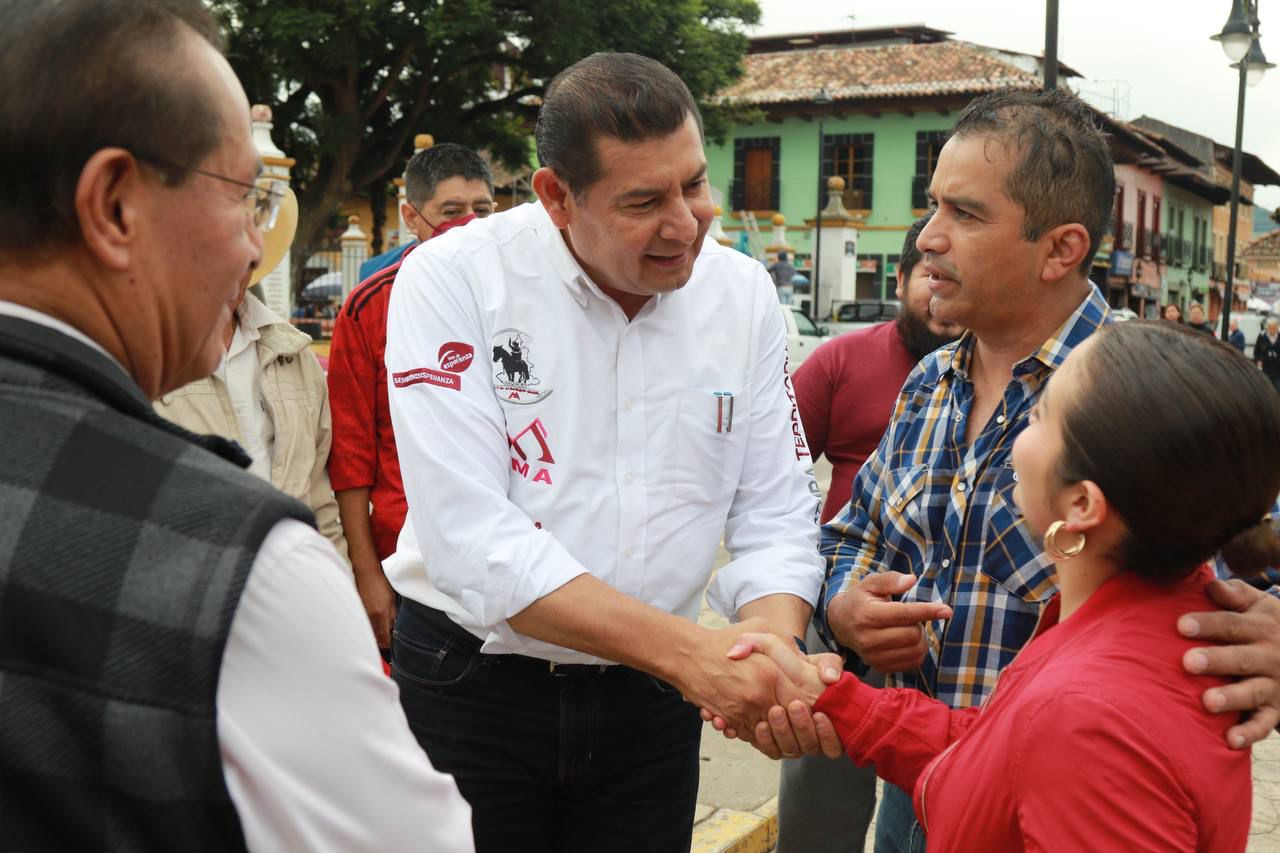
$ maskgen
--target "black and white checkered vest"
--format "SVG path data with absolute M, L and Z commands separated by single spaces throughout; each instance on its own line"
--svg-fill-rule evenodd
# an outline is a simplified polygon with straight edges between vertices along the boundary
M 245 849 L 240 822 L 225 785 L 216 728 L 215 697 L 226 637 L 255 554 L 271 526 L 288 516 L 313 523 L 310 512 L 241 469 L 248 459 L 230 442 L 191 435 L 159 418 L 134 382 L 100 353 L 59 333 L 21 320 L 0 316 L 0 848 L 15 850 L 209 851 Z

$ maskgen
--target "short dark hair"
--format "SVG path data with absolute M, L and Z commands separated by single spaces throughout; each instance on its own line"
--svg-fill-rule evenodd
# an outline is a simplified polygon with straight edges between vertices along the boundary
M 199 0 L 29 0 L 0 4 L 0 77 L 6 89 L 0 108 L 0 160 L 8 177 L 6 191 L 0 195 L 0 255 L 78 243 L 79 228 L 74 208 L 75 189 L 85 163 L 99 149 L 116 146 L 185 166 L 198 164 L 214 150 L 225 133 L 212 89 L 198 81 L 178 52 L 187 30 L 222 50 L 222 38 L 216 21 Z M 187 180 L 186 173 L 167 169 L 164 176 L 171 185 Z
M 1002 90 L 977 97 L 959 114 L 952 137 L 967 135 L 984 136 L 1006 144 L 1014 161 L 1004 188 L 1009 198 L 1024 209 L 1023 237 L 1029 241 L 1038 240 L 1046 231 L 1066 223 L 1080 223 L 1087 230 L 1091 246 L 1079 269 L 1087 275 L 1113 210 L 1115 186 L 1114 167 L 1108 143 L 1091 107 L 1069 92 L 1060 88 L 1047 91 Z
M 595 142 L 600 135 L 626 142 L 645 141 L 670 135 L 680 129 L 691 114 L 702 134 L 702 116 L 687 86 L 677 75 L 655 60 L 637 54 L 600 52 L 584 58 L 558 74 L 547 87 L 535 130 L 536 150 L 540 165 L 551 168 L 579 198 L 602 175 Z
M 922 255 L 916 244 L 919 236 L 934 214 L 929 212 L 915 221 L 907 230 L 897 268 L 901 273 L 904 282 L 908 279 L 917 263 L 921 260 Z
M 411 204 L 420 208 L 434 196 L 440 183 L 454 177 L 483 181 L 492 195 L 494 189 L 491 170 L 484 160 L 472 149 L 454 143 L 442 143 L 415 153 L 408 163 L 404 175 L 406 197 Z
M 1134 320 L 1109 324 L 1091 338 L 1081 386 L 1062 412 L 1064 448 L 1057 473 L 1064 482 L 1094 481 L 1130 531 L 1114 557 L 1124 568 L 1154 581 L 1176 581 L 1221 549 L 1235 574 L 1250 575 L 1280 559 L 1280 538 L 1262 521 L 1280 490 L 1280 397 L 1264 374 L 1234 348 L 1208 336 L 1168 322 Z M 1170 466 L 1167 460 L 1197 458 L 1195 466 Z

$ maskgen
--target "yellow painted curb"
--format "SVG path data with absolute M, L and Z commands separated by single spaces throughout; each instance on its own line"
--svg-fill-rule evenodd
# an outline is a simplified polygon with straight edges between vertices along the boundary
M 776 828 L 771 831 L 771 824 L 776 827 L 776 817 L 770 819 L 748 812 L 743 812 L 727 809 L 720 809 L 694 827 L 691 853 L 768 853 L 771 835 L 776 835 Z

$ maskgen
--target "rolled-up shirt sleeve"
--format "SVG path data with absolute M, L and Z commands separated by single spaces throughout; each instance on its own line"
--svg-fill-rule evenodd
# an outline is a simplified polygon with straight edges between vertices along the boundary
M 748 442 L 742 472 L 726 521 L 725 546 L 732 558 L 717 574 L 707 592 L 708 603 L 720 614 L 731 618 L 746 604 L 770 594 L 792 593 L 812 605 L 817 599 L 823 576 L 823 562 L 817 552 L 817 522 L 821 496 L 814 477 L 812 457 L 805 438 L 786 365 L 786 331 L 772 288 L 760 287 L 760 318 L 755 363 L 752 369 Z
M 467 259 L 418 252 L 408 256 L 396 279 L 389 306 L 386 357 L 391 412 L 410 520 L 424 559 L 412 570 L 429 572 L 431 585 L 454 601 L 482 625 L 497 626 L 587 570 L 550 534 L 507 498 L 511 465 L 506 420 L 486 372 L 489 338 L 471 281 L 485 281 L 483 271 L 462 269 Z M 441 349 L 448 343 L 472 348 L 473 356 L 464 369 L 445 370 L 441 364 Z

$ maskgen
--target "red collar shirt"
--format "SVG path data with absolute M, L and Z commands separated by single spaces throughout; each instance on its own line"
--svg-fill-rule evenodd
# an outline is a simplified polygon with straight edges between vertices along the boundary
M 394 588 L 407 598 L 438 608 L 484 641 L 484 652 L 524 654 L 564 663 L 600 663 L 595 657 L 519 635 L 505 621 L 582 573 L 590 573 L 619 591 L 668 612 L 696 620 L 722 535 L 732 560 L 717 573 L 706 594 L 711 605 L 726 617 L 763 595 L 791 593 L 812 604 L 822 583 L 823 563 L 816 550 L 818 493 L 785 365 L 785 331 L 772 282 L 755 260 L 706 240 L 685 288 L 652 298 L 630 321 L 581 269 L 542 206 L 528 203 L 428 242 L 404 262 L 391 298 L 386 356 L 390 403 L 410 511 L 395 554 L 384 566 Z

